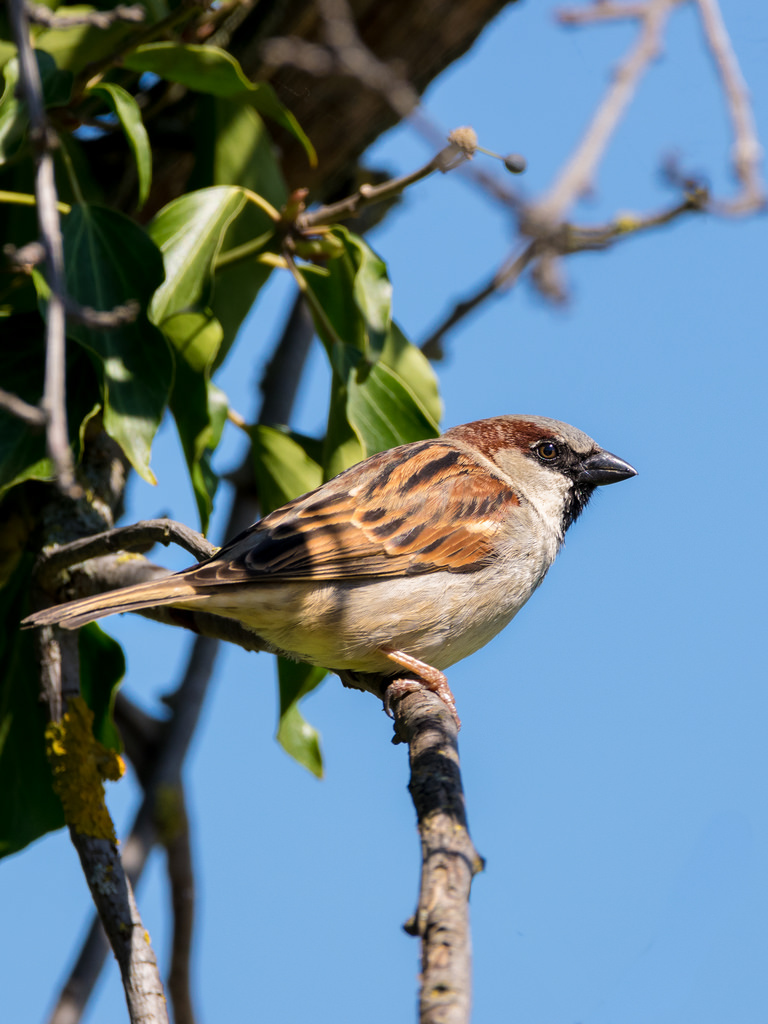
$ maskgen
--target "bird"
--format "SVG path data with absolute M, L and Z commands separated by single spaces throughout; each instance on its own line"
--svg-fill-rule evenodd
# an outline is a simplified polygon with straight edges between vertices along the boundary
M 454 427 L 435 438 L 411 442 L 373 455 L 262 518 L 203 561 L 172 575 L 36 611 L 21 626 L 55 625 L 71 630 L 107 615 L 165 605 L 208 612 L 236 620 L 257 633 L 278 653 L 343 674 L 375 674 L 385 679 L 384 705 L 422 686 L 440 695 L 459 726 L 455 700 L 443 670 L 479 650 L 508 624 L 542 582 L 563 543 L 566 532 L 583 511 L 596 487 L 635 477 L 636 469 L 576 428 L 554 419 L 531 415 L 502 415 Z

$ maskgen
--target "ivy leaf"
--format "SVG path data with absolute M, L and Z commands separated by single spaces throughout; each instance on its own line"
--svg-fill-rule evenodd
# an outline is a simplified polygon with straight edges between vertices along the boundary
M 266 199 L 278 210 L 286 203 L 287 190 L 271 139 L 259 114 L 247 103 L 208 96 L 201 98 L 201 129 L 198 135 L 197 160 L 202 161 L 205 157 L 202 151 L 207 146 L 213 185 L 237 185 L 251 190 Z M 223 362 L 243 321 L 248 314 L 261 288 L 268 279 L 272 268 L 258 260 L 260 253 L 253 242 L 261 238 L 263 249 L 268 248 L 274 235 L 274 224 L 263 211 L 250 202 L 229 228 L 218 261 L 226 261 L 229 253 L 248 243 L 254 248 L 251 256 L 224 263 L 217 271 L 211 306 L 224 331 L 224 340 L 217 358 L 217 366 Z
M 267 425 L 260 424 L 251 428 L 253 460 L 262 512 L 266 514 L 297 496 L 318 486 L 322 481 L 322 468 L 308 451 L 317 447 L 316 442 Z M 298 707 L 299 701 L 319 684 L 327 673 L 325 669 L 310 665 L 297 663 L 278 657 L 278 676 L 280 699 L 280 714 L 276 738 L 289 755 L 318 777 L 322 777 L 323 767 L 318 733 L 302 716 Z
M 157 248 L 144 230 L 126 217 L 110 209 L 80 204 L 64 220 L 63 232 L 67 291 L 79 304 L 106 311 L 136 299 L 142 308 L 136 320 L 110 329 L 71 324 L 69 333 L 95 356 L 100 370 L 105 430 L 120 446 L 138 473 L 150 483 L 156 482 L 149 463 L 152 442 L 166 406 L 173 378 L 173 360 L 164 337 L 148 320 L 145 311 L 164 276 L 162 258 Z
M 86 24 L 60 28 L 32 28 L 36 47 L 52 55 L 60 68 L 78 74 L 89 64 L 115 54 L 121 41 L 136 31 L 136 24 L 118 20 L 106 28 Z M 165 16 L 169 13 L 165 3 L 155 0 L 152 4 L 144 4 L 146 13 L 145 27 Z M 62 8 L 66 13 L 74 15 L 83 14 L 116 6 L 113 0 L 93 5 L 68 5 Z M 58 2 L 47 1 L 46 6 L 54 9 L 60 6 Z
M 206 533 L 218 479 L 209 467 L 209 456 L 219 442 L 228 410 L 228 403 L 225 395 L 210 382 L 210 376 L 223 336 L 221 325 L 212 316 L 200 313 L 181 313 L 164 320 L 162 330 L 176 352 L 176 373 L 170 405 L 174 416 L 187 463 L 200 517 L 202 533 Z
M 168 42 L 157 42 L 140 46 L 123 59 L 124 66 L 134 71 L 154 73 L 167 80 L 180 83 L 194 90 L 223 98 L 247 101 L 260 113 L 270 118 L 293 135 L 303 145 L 311 165 L 315 167 L 317 160 L 314 148 L 295 118 L 280 102 L 271 86 L 266 83 L 253 83 L 248 80 L 237 60 L 224 50 L 215 47 L 191 44 L 184 45 Z
M 165 268 L 165 280 L 154 296 L 150 310 L 150 317 L 154 323 L 160 325 L 173 314 L 193 311 L 206 304 L 210 296 L 212 267 L 230 223 L 241 211 L 246 202 L 242 189 L 232 186 L 219 186 L 195 191 L 182 196 L 168 204 L 160 211 L 148 226 L 149 235 L 162 252 Z
M 18 150 L 26 134 L 29 121 L 26 104 L 18 94 L 19 66 L 17 57 L 13 57 L 3 68 L 4 89 L 0 105 L 0 166 L 7 162 Z M 51 55 L 41 50 L 35 50 L 34 54 L 40 75 L 43 92 L 43 99 L 46 107 L 67 105 L 71 96 L 73 77 L 71 72 L 59 69 Z
M 319 486 L 323 479 L 322 467 L 308 451 L 309 447 L 316 447 L 316 443 L 290 432 L 263 424 L 258 424 L 248 429 L 252 442 L 252 455 L 261 509 L 265 515 L 296 497 Z
M 318 686 L 327 673 L 325 669 L 301 663 L 296 663 L 280 657 L 278 661 L 278 671 L 280 694 L 280 717 L 276 737 L 288 754 L 319 778 L 323 776 L 323 764 L 319 741 L 319 734 L 303 717 L 298 708 L 299 700 Z
M 343 255 L 331 261 L 326 272 L 318 272 L 316 268 L 304 267 L 306 281 L 333 328 L 336 337 L 329 334 L 327 327 L 319 318 L 316 322 L 318 332 L 330 354 L 338 338 L 361 353 L 367 362 L 373 364 L 380 356 L 387 339 L 391 321 L 391 287 L 384 262 L 362 239 L 341 226 L 336 226 L 331 233 L 341 242 Z
M 34 637 L 32 631 L 19 631 L 19 622 L 29 609 L 27 593 L 33 558 L 27 554 L 21 561 L 12 577 L 0 591 L 0 857 L 14 853 L 47 832 L 64 826 L 64 818 L 60 801 L 53 791 L 51 774 L 45 751 L 44 732 L 46 721 L 45 710 L 39 698 Z
M 333 229 L 346 248 L 343 258 L 330 261 L 326 268 L 303 266 L 299 268 L 309 291 L 316 329 L 323 340 L 333 372 L 328 422 L 323 459 L 325 478 L 330 478 L 352 464 L 376 452 L 425 437 L 436 436 L 441 410 L 437 381 L 428 360 L 389 319 L 389 299 L 386 269 L 373 253 L 365 254 L 365 243 L 343 229 Z
M 42 325 L 39 316 L 15 318 L 14 330 L 0 331 L 0 380 L 3 388 L 32 405 L 37 405 L 42 397 L 45 360 L 45 344 Z M 26 480 L 51 480 L 55 475 L 47 453 L 44 431 L 33 431 L 28 425 L 5 410 L 0 409 L 0 497 L 8 490 Z M 89 358 L 78 346 L 69 346 L 67 353 L 66 376 L 67 413 L 70 444 L 76 446 L 80 424 L 93 413 L 94 394 L 98 392 L 98 383 Z
M 148 133 L 144 125 L 140 109 L 135 99 L 126 89 L 116 83 L 102 82 L 87 90 L 87 95 L 99 95 L 117 116 L 131 148 L 136 162 L 138 175 L 138 209 L 143 206 L 149 194 L 152 175 L 152 156 Z

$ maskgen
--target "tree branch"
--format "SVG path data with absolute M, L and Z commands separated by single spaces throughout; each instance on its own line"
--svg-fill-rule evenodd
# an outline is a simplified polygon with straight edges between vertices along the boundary
M 26 3 L 28 21 L 52 29 L 63 29 L 83 25 L 89 25 L 102 29 L 108 28 L 119 21 L 130 23 L 138 23 L 145 20 L 146 12 L 143 6 L 137 4 L 129 5 L 118 4 L 110 11 L 92 11 L 81 13 L 55 13 L 42 4 Z
M 764 207 L 766 202 L 766 192 L 760 169 L 763 154 L 757 135 L 756 125 L 750 102 L 750 97 L 718 5 L 716 0 L 696 0 L 704 31 L 705 38 L 720 78 L 731 120 L 734 137 L 732 157 L 736 176 L 742 186 L 740 195 L 730 202 L 718 203 L 718 210 L 725 213 L 742 214 L 756 211 Z
M 472 843 L 468 830 L 458 754 L 457 726 L 448 708 L 437 695 L 424 688 L 392 700 L 397 739 L 408 743 L 411 774 L 409 788 L 417 815 L 422 854 L 421 887 L 416 913 L 405 926 L 409 934 L 420 936 L 422 943 L 422 962 L 419 1024 L 469 1024 L 471 1004 L 471 947 L 468 900 L 473 877 L 483 869 L 483 862 Z
M 356 192 L 342 200 L 301 215 L 296 220 L 297 230 L 310 232 L 314 228 L 354 217 L 365 207 L 374 203 L 390 201 L 401 194 L 409 186 L 427 177 L 436 171 L 446 173 L 472 157 L 478 148 L 476 133 L 470 128 L 458 128 L 450 133 L 448 145 L 443 148 L 426 164 L 410 174 L 389 180 L 378 185 L 362 184 Z
M 74 476 L 74 463 L 68 439 L 65 386 L 65 309 L 66 297 L 63 246 L 59 217 L 52 151 L 58 144 L 58 138 L 46 119 L 39 69 L 32 49 L 24 0 L 8 0 L 8 8 L 14 40 L 18 49 L 20 87 L 28 107 L 30 126 L 29 136 L 35 155 L 35 190 L 39 228 L 45 249 L 50 291 L 46 311 L 46 348 L 45 381 L 42 406 L 47 422 L 46 439 L 57 482 L 62 491 L 75 498 L 79 492 Z
M 82 562 L 121 551 L 146 551 L 156 543 L 164 544 L 177 543 L 200 561 L 210 557 L 218 549 L 200 534 L 181 523 L 168 519 L 143 520 L 128 526 L 115 528 L 59 546 L 42 554 L 35 569 L 41 585 L 50 587 L 62 571 Z
M 167 1024 L 166 1003 L 156 961 L 134 899 L 132 888 L 123 868 L 111 820 L 105 805 L 99 770 L 89 761 L 100 754 L 89 749 L 87 744 L 92 743 L 91 720 L 86 718 L 78 730 L 77 707 L 84 704 L 79 697 L 79 670 L 76 635 L 62 635 L 62 631 L 46 628 L 40 631 L 42 690 L 47 697 L 55 736 L 54 779 L 59 779 L 61 788 L 57 788 L 63 804 L 72 842 L 76 849 L 98 914 L 119 965 L 131 1024 Z M 75 760 L 84 767 L 78 772 L 73 772 L 70 767 Z M 57 771 L 57 759 L 67 759 L 67 764 Z M 48 735 L 50 758 L 51 740 Z

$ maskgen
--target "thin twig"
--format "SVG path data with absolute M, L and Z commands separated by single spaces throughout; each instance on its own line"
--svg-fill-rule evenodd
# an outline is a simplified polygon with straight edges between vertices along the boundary
M 30 124 L 29 138 L 35 153 L 36 170 L 35 183 L 38 223 L 45 250 L 50 292 L 46 309 L 46 355 L 44 393 L 41 405 L 47 419 L 46 441 L 58 485 L 64 493 L 76 498 L 81 491 L 75 483 L 73 458 L 68 438 L 65 379 L 65 310 L 66 294 L 63 250 L 52 151 L 59 142 L 46 117 L 39 69 L 31 46 L 27 16 L 23 0 L 7 0 L 14 39 L 18 49 L 20 87 L 27 104 Z
M 195 902 L 194 872 L 191 847 L 189 825 L 183 786 L 179 784 L 165 798 L 165 826 L 162 831 L 162 840 L 166 850 L 168 875 L 170 883 L 173 919 L 173 930 L 171 962 L 168 978 L 168 989 L 173 1009 L 174 1024 L 195 1024 L 196 1017 L 193 1004 L 191 978 L 191 960 Z
M 378 59 L 361 40 L 346 0 L 316 0 L 326 45 L 315 44 L 295 37 L 270 39 L 261 50 L 267 67 L 291 65 L 316 76 L 326 76 L 331 74 L 348 75 L 378 94 L 388 103 L 399 119 L 407 119 L 419 104 L 419 95 L 408 81 L 396 72 L 392 66 Z
M 201 561 L 210 557 L 218 549 L 200 534 L 185 525 L 169 519 L 141 521 L 131 525 L 112 529 L 62 545 L 41 555 L 36 571 L 40 582 L 43 586 L 50 585 L 59 573 L 72 566 L 90 559 L 125 550 L 146 551 L 156 543 L 167 545 L 175 542 Z
M 98 310 L 77 303 L 68 298 L 66 302 L 66 309 L 69 320 L 93 328 L 105 329 L 116 328 L 122 325 L 134 322 L 140 313 L 140 303 L 136 300 L 130 300 L 109 310 Z
M 766 204 L 766 190 L 760 171 L 763 153 L 758 139 L 755 121 L 751 106 L 749 93 L 732 46 L 722 15 L 716 0 L 696 0 L 704 31 L 704 35 L 720 79 L 726 99 L 734 136 L 732 156 L 736 176 L 742 187 L 740 195 L 730 202 L 718 203 L 717 207 L 720 212 L 743 214 L 761 209 Z
M 557 227 L 570 206 L 587 192 L 592 185 L 597 167 L 604 154 L 607 145 L 635 91 L 640 78 L 659 53 L 664 26 L 672 10 L 681 0 L 649 0 L 641 9 L 639 37 L 627 56 L 616 69 L 612 82 L 575 151 L 544 198 L 532 205 L 527 212 L 529 221 L 538 225 L 542 233 Z
M 641 19 L 645 16 L 647 4 L 646 2 L 634 3 L 615 3 L 608 0 L 596 0 L 593 4 L 581 8 L 563 9 L 556 12 L 557 20 L 564 25 L 581 25 L 612 21 Z
M 445 703 L 435 693 L 422 689 L 391 701 L 398 740 L 408 743 L 411 774 L 409 788 L 417 815 L 422 851 L 421 885 L 416 913 L 405 926 L 406 931 L 421 938 L 422 965 L 419 1024 L 469 1024 L 471 1008 L 471 946 L 468 903 L 472 879 L 484 866 L 473 844 L 468 831 L 458 753 L 457 725 Z
M 27 3 L 26 5 L 29 21 L 47 28 L 60 30 L 83 25 L 90 25 L 100 29 L 106 29 L 120 21 L 131 23 L 138 23 L 144 21 L 147 13 L 142 5 L 125 5 L 119 4 L 110 11 L 93 11 L 81 13 L 55 13 L 41 4 Z
M 31 405 L 15 395 L 0 388 L 0 408 L 22 421 L 35 430 L 41 430 L 45 428 L 47 420 L 45 414 L 39 407 Z
M 361 209 L 373 203 L 389 201 L 402 193 L 406 188 L 437 171 L 445 173 L 455 168 L 474 155 L 477 148 L 477 137 L 471 128 L 459 128 L 450 133 L 448 145 L 443 148 L 425 165 L 411 173 L 376 185 L 364 184 L 353 194 L 339 201 L 300 215 L 296 220 L 297 230 L 310 233 L 313 228 L 357 216 Z
M 539 243 L 535 240 L 526 244 L 522 250 L 504 263 L 488 281 L 476 289 L 471 295 L 457 303 L 451 311 L 422 343 L 420 347 L 428 359 L 439 360 L 443 358 L 442 340 L 445 334 L 490 297 L 503 289 L 512 287 L 529 264 L 533 261 L 539 250 Z

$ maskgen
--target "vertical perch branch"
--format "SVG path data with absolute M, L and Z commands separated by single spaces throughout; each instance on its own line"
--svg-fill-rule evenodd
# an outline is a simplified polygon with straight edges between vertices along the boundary
M 59 142 L 46 117 L 40 73 L 30 41 L 27 13 L 23 0 L 8 0 L 8 10 L 18 54 L 20 84 L 29 113 L 30 139 L 35 152 L 36 173 L 35 190 L 39 228 L 45 251 L 50 291 L 46 311 L 46 351 L 45 380 L 42 407 L 46 420 L 47 445 L 57 481 L 62 491 L 76 497 L 78 493 L 74 477 L 74 466 L 68 438 L 65 385 L 65 314 L 66 304 L 64 256 L 52 151 Z
M 428 690 L 419 690 L 392 701 L 397 737 L 409 745 L 411 776 L 409 788 L 417 815 L 422 851 L 421 887 L 416 914 L 404 927 L 411 934 L 420 936 L 422 941 L 422 971 L 419 1016 L 420 1024 L 469 1024 L 471 1009 L 471 945 L 468 903 L 472 879 L 484 866 L 472 842 L 468 830 L 459 764 L 456 723 L 447 707 L 438 696 Z

